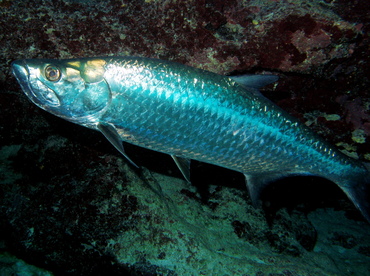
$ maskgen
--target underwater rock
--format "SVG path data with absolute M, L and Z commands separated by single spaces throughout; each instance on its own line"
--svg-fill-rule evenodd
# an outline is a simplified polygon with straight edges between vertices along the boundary
M 13 275 L 27 275 L 48 276 L 52 276 L 53 274 L 47 271 L 45 271 L 34 266 L 28 264 L 5 252 L 0 253 L 0 275 L 4 276 Z
M 301 0 L 289 1 L 256 0 L 250 1 L 184 1 L 106 1 L 102 2 L 90 1 L 61 1 L 49 4 L 39 0 L 31 3 L 12 1 L 10 6 L 5 8 L 8 14 L 17 14 L 13 17 L 5 16 L 0 22 L 7 25 L 7 43 L 16 54 L 15 58 L 33 57 L 54 58 L 78 57 L 97 55 L 136 55 L 176 61 L 222 74 L 238 70 L 249 70 L 253 68 L 262 68 L 287 72 L 310 72 L 334 59 L 350 57 L 354 50 L 354 42 L 361 33 L 361 28 L 343 19 L 321 1 L 305 1 Z M 0 56 L 0 60 L 8 54 L 4 51 Z
M 238 187 L 228 187 L 227 183 L 207 186 L 208 200 L 203 200 L 200 190 L 178 177 L 174 178 L 168 167 L 134 170 L 117 155 L 101 154 L 102 145 L 97 145 L 96 150 L 89 150 L 85 147 L 58 136 L 39 138 L 36 148 L 27 146 L 15 148 L 10 155 L 6 175 L 23 175 L 11 184 L 6 180 L 2 186 L 4 194 L 1 201 L 6 208 L 2 219 L 6 222 L 3 230 L 7 240 L 7 247 L 27 261 L 51 271 L 57 271 L 72 275 L 101 274 L 105 272 L 135 275 L 254 275 L 274 273 L 294 275 L 323 275 L 334 274 L 343 269 L 361 271 L 369 269 L 365 247 L 370 244 L 367 234 L 370 226 L 364 222 L 352 223 L 351 234 L 346 224 L 351 223 L 338 211 L 329 214 L 325 231 L 319 230 L 317 219 L 309 219 L 300 212 L 277 211 L 270 225 L 263 211 L 251 206 L 245 189 Z M 356 268 L 348 268 L 343 258 L 358 262 Z M 320 255 L 315 250 L 317 243 L 322 244 L 322 236 L 329 245 L 321 247 Z M 341 242 L 347 236 L 362 240 L 361 244 L 348 241 Z M 325 214 L 319 216 L 319 226 L 324 226 Z M 329 250 L 330 246 L 336 246 L 335 254 Z M 84 136 L 90 131 L 86 129 L 79 135 Z M 157 158 L 159 154 L 153 154 L 148 158 Z M 343 249 L 351 251 L 343 255 Z M 331 229 L 334 220 L 337 225 Z M 73 171 L 76 166 L 80 173 Z M 331 258 L 331 265 L 326 264 Z M 74 127 L 70 133 L 76 132 Z

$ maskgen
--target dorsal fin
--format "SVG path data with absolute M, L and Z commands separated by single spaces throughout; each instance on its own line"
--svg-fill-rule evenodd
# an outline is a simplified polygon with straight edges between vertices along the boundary
M 236 82 L 243 86 L 258 89 L 269 84 L 273 83 L 277 81 L 279 77 L 275 75 L 250 75 L 246 74 L 248 75 L 230 76 L 228 77 L 232 79 Z

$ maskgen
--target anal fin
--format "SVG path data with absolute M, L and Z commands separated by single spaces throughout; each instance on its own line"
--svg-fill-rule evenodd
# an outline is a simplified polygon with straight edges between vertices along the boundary
M 253 206 L 257 207 L 261 207 L 261 203 L 260 199 L 261 193 L 266 186 L 271 183 L 286 176 L 286 175 L 281 173 L 275 174 L 277 173 L 273 174 L 260 174 L 252 175 L 244 174 L 246 181 L 246 185 L 249 192 L 249 194 L 251 198 Z

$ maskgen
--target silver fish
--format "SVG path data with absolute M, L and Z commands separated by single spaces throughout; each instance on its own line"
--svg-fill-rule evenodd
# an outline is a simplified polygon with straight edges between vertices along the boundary
M 125 153 L 122 141 L 171 155 L 186 179 L 190 181 L 190 159 L 194 159 L 234 170 L 245 174 L 247 186 L 254 204 L 258 205 L 260 192 L 269 183 L 281 178 L 294 175 L 309 175 L 323 177 L 337 184 L 348 196 L 368 221 L 370 221 L 369 200 L 370 173 L 364 164 L 348 157 L 317 136 L 302 124 L 258 93 L 258 88 L 276 81 L 277 77 L 273 75 L 258 75 L 231 77 L 224 76 L 172 62 L 154 59 L 134 57 L 101 57 L 61 60 L 37 59 L 16 60 L 12 64 L 13 72 L 24 92 L 37 106 L 55 115 L 77 124 L 100 131 L 135 167 L 134 163 Z

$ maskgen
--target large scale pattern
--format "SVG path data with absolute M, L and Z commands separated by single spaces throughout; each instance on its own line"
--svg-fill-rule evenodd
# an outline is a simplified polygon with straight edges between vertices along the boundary
M 118 128 L 123 140 L 148 148 L 174 155 L 198 160 L 218 165 L 249 174 L 257 174 L 263 172 L 307 173 L 324 176 L 327 172 L 336 173 L 350 169 L 354 165 L 337 150 L 323 141 L 283 111 L 263 98 L 248 92 L 229 78 L 187 67 L 178 66 L 162 61 L 151 60 L 151 63 L 136 58 L 135 60 L 114 61 L 108 62 L 107 73 L 107 80 L 111 87 L 113 98 L 110 110 L 103 119 L 114 124 Z

